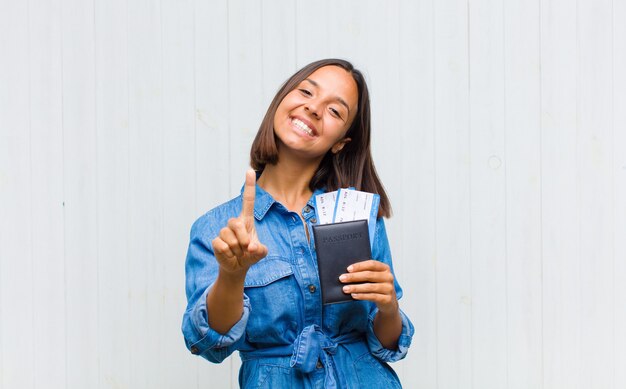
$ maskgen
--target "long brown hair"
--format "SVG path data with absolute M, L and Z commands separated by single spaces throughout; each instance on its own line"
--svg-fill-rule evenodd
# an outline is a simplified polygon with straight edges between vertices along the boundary
M 318 69 L 325 66 L 339 66 L 351 74 L 357 85 L 358 91 L 358 108 L 356 116 L 346 134 L 352 140 L 346 144 L 341 151 L 335 154 L 329 150 L 322 160 L 309 185 L 312 191 L 319 188 L 325 188 L 329 191 L 352 186 L 359 190 L 378 194 L 380 198 L 379 216 L 389 217 L 391 213 L 391 207 L 388 197 L 376 171 L 371 154 L 370 142 L 371 138 L 371 129 L 369 93 L 363 74 L 347 61 L 339 59 L 324 59 L 309 64 L 298 71 L 283 84 L 270 104 L 251 147 L 250 155 L 252 169 L 262 171 L 267 164 L 276 164 L 278 160 L 278 151 L 273 127 L 274 117 L 278 107 L 286 95 L 294 89 L 311 74 Z

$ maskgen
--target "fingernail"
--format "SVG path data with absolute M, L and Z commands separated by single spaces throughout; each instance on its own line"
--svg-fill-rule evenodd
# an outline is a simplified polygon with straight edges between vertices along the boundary
M 342 274 L 339 278 L 340 281 L 346 281 L 347 277 L 345 274 Z
M 343 289 L 344 292 L 348 293 L 350 289 L 348 286 L 344 286 Z
M 350 272 L 353 270 L 353 266 L 351 265 L 346 269 Z

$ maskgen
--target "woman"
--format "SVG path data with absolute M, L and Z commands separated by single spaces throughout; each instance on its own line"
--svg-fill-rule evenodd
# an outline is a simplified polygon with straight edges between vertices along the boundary
M 269 107 L 251 148 L 251 165 L 257 171 L 248 171 L 241 195 L 207 213 L 193 224 L 186 266 L 188 306 L 183 319 L 183 333 L 189 350 L 213 362 L 220 362 L 237 349 L 243 361 L 239 376 L 240 387 L 354 388 L 373 387 L 401 387 L 396 374 L 386 363 L 401 359 L 407 354 L 414 328 L 397 304 L 402 292 L 394 277 L 383 217 L 390 215 L 390 204 L 373 165 L 370 149 L 370 114 L 368 90 L 362 74 L 347 61 L 330 59 L 311 63 L 292 76 L 280 89 Z M 355 301 L 322 306 L 314 245 L 312 241 L 312 225 L 316 224 L 314 195 L 349 186 L 380 195 L 380 207 L 372 248 L 373 259 L 352 264 L 340 278 L 345 292 L 351 294 Z

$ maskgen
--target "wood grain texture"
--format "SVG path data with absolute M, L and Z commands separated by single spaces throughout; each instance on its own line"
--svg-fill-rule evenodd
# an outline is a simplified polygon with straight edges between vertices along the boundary
M 613 236 L 613 279 L 614 291 L 612 311 L 614 315 L 613 332 L 613 350 L 614 354 L 613 363 L 614 388 L 626 387 L 626 371 L 619 366 L 626 366 L 626 333 L 620 329 L 626 328 L 626 284 L 626 242 L 623 238 L 626 234 L 626 152 L 626 110 L 622 107 L 626 107 L 626 24 L 619 22 L 626 17 L 626 2 L 613 2 L 612 35 L 612 54 L 613 58 L 612 71 L 613 78 L 612 89 L 612 103 L 613 167 L 613 193 L 614 209 L 612 214 L 614 227 Z
M 0 163 L 2 186 L 0 193 L 0 302 L 2 318 L 0 322 L 1 355 L 0 380 L 4 388 L 34 388 L 37 377 L 31 373 L 35 370 L 33 354 L 36 346 L 33 336 L 35 323 L 34 266 L 33 223 L 39 215 L 34 215 L 32 204 L 33 188 L 32 175 L 33 171 L 32 140 L 31 82 L 30 23 L 30 11 L 27 2 L 14 3 L 3 3 L 3 11 L 0 17 L 0 53 L 3 60 L 0 69 L 1 90 L 0 95 Z
M 577 106 L 578 48 L 576 40 L 576 7 L 569 7 L 566 1 L 546 1 L 541 4 L 541 108 L 542 187 L 541 194 L 542 209 L 543 301 L 543 388 L 580 388 L 580 374 L 583 367 L 580 363 L 580 251 L 578 245 L 580 216 L 577 173 Z
M 437 309 L 437 343 L 437 386 L 447 388 L 458 388 L 471 386 L 471 339 L 472 335 L 471 320 L 472 307 L 471 262 L 470 155 L 468 36 L 468 11 L 466 2 L 452 0 L 436 1 L 434 13 L 435 34 L 434 38 L 435 84 L 434 94 L 435 130 L 435 195 L 437 199 L 435 206 Z
M 539 388 L 542 384 L 542 306 L 541 175 L 541 115 L 540 40 L 540 8 L 537 2 L 510 1 L 505 4 L 504 12 L 505 32 L 505 142 L 507 159 L 506 168 L 506 190 L 507 314 L 507 388 Z
M 45 331 L 34 330 L 33 341 L 38 351 L 33 354 L 35 388 L 62 388 L 66 386 L 66 365 L 65 290 L 63 180 L 62 53 L 61 16 L 60 1 L 52 1 L 29 8 L 29 35 L 30 111 L 31 185 L 33 275 L 33 294 L 35 298 L 32 308 L 35 328 L 40 323 L 45 323 Z M 41 303 L 37 296 L 43 296 Z
M 580 218 L 581 292 L 581 365 L 586 367 L 581 371 L 580 383 L 583 388 L 614 388 L 614 355 L 613 300 L 614 296 L 613 221 L 614 203 L 612 185 L 613 148 L 612 107 L 613 88 L 612 5 L 612 1 L 580 1 L 578 12 L 579 77 L 578 114 L 578 169 L 580 185 Z
M 98 386 L 103 387 L 129 387 L 131 378 L 130 359 L 130 317 L 129 290 L 131 279 L 129 271 L 129 243 L 131 239 L 128 220 L 129 210 L 128 194 L 130 189 L 129 170 L 130 159 L 129 146 L 128 33 L 126 2 L 120 1 L 96 2 L 94 10 L 95 28 L 96 146 L 97 207 L 98 295 L 98 357 L 99 365 Z
M 471 260 L 471 318 L 472 388 L 502 388 L 507 386 L 507 364 L 508 360 L 507 345 L 507 269 L 508 259 L 506 250 L 507 224 L 507 198 L 506 194 L 508 158 L 506 147 L 506 137 L 509 129 L 506 125 L 506 92 L 505 63 L 505 35 L 503 19 L 505 3 L 494 1 L 478 1 L 472 3 L 469 12 L 469 95 L 470 154 Z
M 67 339 L 65 348 L 67 388 L 98 387 L 100 367 L 100 346 L 98 298 L 99 294 L 98 211 L 96 86 L 96 48 L 93 3 L 79 1 L 64 1 L 62 5 L 63 75 L 63 178 L 64 206 L 65 286 L 66 306 L 65 329 Z
M 163 301 L 165 274 L 162 255 L 164 247 L 162 218 L 163 200 L 163 191 L 154 189 L 161 187 L 163 177 L 163 100 L 162 67 L 154 64 L 161 64 L 163 57 L 161 27 L 162 17 L 160 3 L 151 1 L 136 1 L 128 3 L 128 41 L 128 109 L 129 123 L 128 146 L 129 160 L 128 173 L 130 185 L 128 192 L 128 234 L 133 237 L 128 243 L 128 266 L 129 276 L 128 303 L 131 314 L 128 321 L 129 331 L 129 362 L 131 371 L 141 371 L 145 374 L 131 374 L 129 386 L 133 388 L 152 388 L 162 386 L 164 370 L 168 367 L 165 346 L 160 342 L 156 342 L 166 330 L 161 319 L 165 312 Z

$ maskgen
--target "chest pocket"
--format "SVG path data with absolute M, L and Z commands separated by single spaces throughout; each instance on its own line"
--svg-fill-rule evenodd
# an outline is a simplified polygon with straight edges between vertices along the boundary
M 298 308 L 299 290 L 293 272 L 291 264 L 281 257 L 266 257 L 250 268 L 247 273 L 244 285 L 244 292 L 250 300 L 251 310 L 246 329 L 246 334 L 248 342 L 272 345 L 283 344 L 288 344 L 295 339 L 297 328 Z

